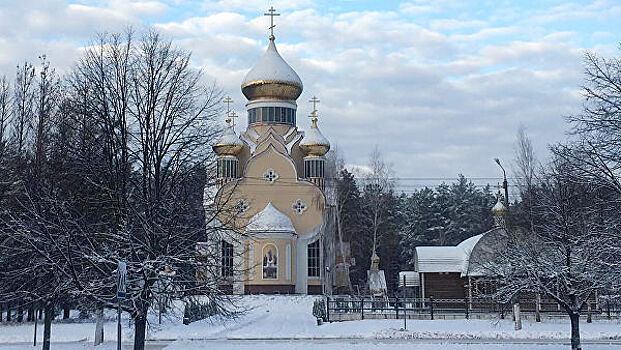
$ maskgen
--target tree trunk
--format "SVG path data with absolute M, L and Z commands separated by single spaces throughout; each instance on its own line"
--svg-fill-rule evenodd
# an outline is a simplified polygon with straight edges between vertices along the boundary
M 95 333 L 94 344 L 95 346 L 100 344 L 103 343 L 104 339 L 104 312 L 103 307 L 98 307 L 96 311 L 96 324 Z
M 134 318 L 135 324 L 134 348 L 134 350 L 144 350 L 145 345 L 146 331 L 146 313 L 140 313 Z
M 63 307 L 63 320 L 69 319 L 70 317 L 70 308 L 71 308 L 69 304 L 64 304 Z
M 570 316 L 571 326 L 571 349 L 574 350 L 581 350 L 580 330 L 579 329 L 579 314 L 575 312 L 573 312 L 568 316 Z
M 45 304 L 44 320 L 44 324 L 43 343 L 42 350 L 50 350 L 51 330 L 52 319 L 54 311 L 54 307 L 53 303 L 49 302 Z
M 535 303 L 536 301 L 535 308 L 535 314 L 536 322 L 541 322 L 541 312 L 540 314 L 541 308 L 541 295 L 538 293 L 537 292 Z
M 22 306 L 19 306 L 17 310 L 17 322 L 21 323 L 22 321 L 23 323 L 24 315 L 24 311 Z

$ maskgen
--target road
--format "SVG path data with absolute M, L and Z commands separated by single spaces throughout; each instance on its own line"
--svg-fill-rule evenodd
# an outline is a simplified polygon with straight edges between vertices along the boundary
M 494 349 L 505 350 L 537 349 L 546 350 L 566 350 L 570 347 L 568 341 L 558 340 L 542 340 L 488 339 L 413 339 L 409 340 L 399 339 L 351 339 L 220 339 L 173 341 L 151 341 L 147 342 L 146 350 L 219 350 L 254 350 L 259 349 L 282 350 L 288 349 L 335 350 L 363 350 L 367 349 L 378 350 L 399 350 L 403 349 L 428 350 L 442 348 L 442 350 L 490 350 Z M 106 342 L 102 346 L 94 347 L 90 343 L 80 342 L 72 343 L 53 343 L 52 350 L 115 350 L 117 345 L 113 342 Z M 585 350 L 621 350 L 621 340 L 599 341 L 584 340 L 583 344 Z M 32 344 L 25 344 L 0 344 L 0 350 L 33 350 Z M 132 344 L 124 343 L 122 349 L 127 350 L 132 349 Z

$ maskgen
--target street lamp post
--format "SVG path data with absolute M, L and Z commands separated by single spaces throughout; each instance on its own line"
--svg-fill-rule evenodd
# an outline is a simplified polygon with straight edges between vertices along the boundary
M 499 159 L 500 158 L 494 158 L 495 161 L 503 171 L 503 186 L 505 194 L 505 202 L 507 210 L 509 209 L 509 205 L 508 188 L 508 184 L 506 174 L 506 172 Z

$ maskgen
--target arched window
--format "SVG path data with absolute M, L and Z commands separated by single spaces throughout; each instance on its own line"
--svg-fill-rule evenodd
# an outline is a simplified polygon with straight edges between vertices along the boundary
M 308 245 L 308 277 L 320 277 L 320 250 L 319 239 L 313 243 Z
M 278 254 L 276 246 L 272 244 L 267 244 L 263 249 L 263 262 L 262 260 L 263 279 L 278 279 Z
M 223 277 L 233 277 L 233 244 L 227 242 L 223 240 L 221 242 L 221 272 Z

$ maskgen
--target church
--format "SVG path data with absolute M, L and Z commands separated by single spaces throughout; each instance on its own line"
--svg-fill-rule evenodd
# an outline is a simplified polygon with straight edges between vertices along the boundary
M 331 145 L 319 130 L 316 106 L 318 99 L 312 98 L 311 125 L 307 132 L 298 128 L 297 100 L 303 91 L 303 83 L 299 76 L 279 54 L 273 30 L 274 9 L 270 8 L 271 26 L 268 46 L 263 56 L 246 75 L 241 84 L 242 93 L 247 99 L 247 129 L 237 134 L 229 114 L 224 132 L 212 147 L 217 156 L 217 189 L 214 202 L 208 205 L 219 209 L 218 220 L 232 225 L 235 234 L 218 239 L 221 269 L 225 284 L 222 289 L 237 294 L 277 293 L 318 294 L 323 293 L 327 261 L 334 258 L 326 256 L 324 245 L 331 229 L 324 189 L 325 185 L 326 155 Z

